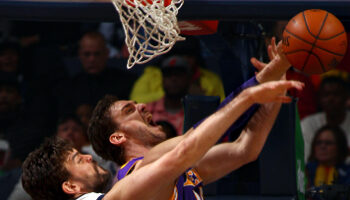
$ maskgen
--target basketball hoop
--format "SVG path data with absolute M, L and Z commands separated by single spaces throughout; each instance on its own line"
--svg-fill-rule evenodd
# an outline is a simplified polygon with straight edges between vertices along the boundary
M 127 65 L 128 70 L 136 64 L 144 64 L 157 56 L 168 52 L 177 41 L 184 40 L 184 38 L 179 35 L 180 33 L 176 17 L 179 10 L 183 4 L 183 0 L 112 0 L 113 4 L 117 10 L 119 14 L 121 22 L 122 22 L 125 34 L 125 41 L 128 48 L 129 54 Z

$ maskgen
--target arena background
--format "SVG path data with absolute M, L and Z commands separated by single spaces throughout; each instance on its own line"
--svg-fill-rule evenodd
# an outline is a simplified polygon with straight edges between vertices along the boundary
M 260 0 L 186 0 L 178 15 L 179 20 L 220 20 L 217 34 L 198 36 L 203 47 L 203 55 L 207 67 L 221 76 L 227 94 L 254 74 L 254 70 L 248 59 L 253 56 L 263 58 L 265 46 L 264 40 L 265 36 L 272 33 L 271 28 L 277 21 L 288 20 L 296 14 L 304 10 L 314 8 L 327 10 L 337 16 L 344 24 L 346 29 L 349 30 L 350 10 L 350 0 L 324 1 Z M 240 169 L 216 183 L 207 187 L 206 192 L 208 199 L 301 199 L 300 192 L 306 192 L 298 190 L 298 184 L 303 184 L 298 170 L 297 141 L 295 134 L 298 130 L 295 103 L 283 107 L 277 122 L 259 159 L 255 162 Z M 111 22 L 120 23 L 117 13 L 111 3 L 107 0 L 53 0 L 49 1 L 41 0 L 0 0 L 0 21 L 19 21 L 24 24 L 34 23 L 39 26 L 43 26 L 40 31 L 44 34 L 48 34 L 52 38 L 65 37 L 69 39 L 67 32 L 70 29 L 61 29 L 56 27 L 74 27 L 74 23 L 84 23 Z M 64 60 L 67 70 L 72 76 L 79 71 L 79 61 L 74 57 L 66 56 Z M 113 60 L 110 65 L 126 70 L 125 60 Z M 142 73 L 144 65 L 136 65 L 131 71 L 138 75 Z M 34 26 L 28 26 L 29 30 Z

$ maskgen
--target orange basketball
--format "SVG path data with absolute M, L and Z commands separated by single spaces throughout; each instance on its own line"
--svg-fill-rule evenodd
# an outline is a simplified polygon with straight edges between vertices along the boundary
M 347 38 L 346 33 L 342 24 L 334 15 L 326 11 L 318 9 L 310 9 L 302 12 L 293 17 L 288 23 L 283 33 L 283 50 L 292 66 L 303 72 L 310 74 L 318 74 L 323 73 L 331 69 L 335 68 L 345 55 L 347 48 Z

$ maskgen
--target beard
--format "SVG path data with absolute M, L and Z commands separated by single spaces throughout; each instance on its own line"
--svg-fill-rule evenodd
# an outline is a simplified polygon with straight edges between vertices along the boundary
M 164 131 L 162 129 L 160 130 L 155 130 L 148 127 L 141 127 L 138 132 L 138 136 L 139 140 L 143 141 L 145 145 L 153 147 L 154 146 L 162 142 L 166 139 L 166 135 Z
M 104 173 L 100 173 L 98 170 L 97 163 L 94 167 L 94 168 L 96 172 L 96 181 L 93 187 L 93 191 L 99 193 L 104 193 L 108 191 L 111 188 L 112 184 L 112 177 L 110 173 L 106 170 L 104 168 Z

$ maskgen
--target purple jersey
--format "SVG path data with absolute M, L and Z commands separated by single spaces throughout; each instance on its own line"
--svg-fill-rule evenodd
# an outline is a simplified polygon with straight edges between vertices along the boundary
M 139 158 L 135 158 L 129 161 L 122 166 L 120 168 L 118 171 L 117 176 L 117 180 L 120 180 L 130 173 L 133 169 L 136 163 L 136 161 L 143 159 L 143 157 L 137 157 Z
M 198 174 L 194 169 L 190 169 L 181 176 L 179 178 L 174 189 L 173 195 L 170 200 L 200 200 L 204 199 L 202 189 L 202 180 Z M 255 104 L 248 109 L 226 132 L 225 135 L 229 134 L 235 130 L 239 129 L 247 123 L 256 111 L 260 105 Z M 254 86 L 259 84 L 255 76 L 250 79 L 244 83 L 229 95 L 225 99 L 219 106 L 218 109 L 222 108 L 224 106 L 235 98 L 240 92 L 249 87 Z M 122 166 L 119 170 L 117 174 L 118 181 L 120 180 L 130 173 L 133 169 L 137 160 L 143 159 L 143 157 L 138 157 L 140 158 L 135 158 L 131 160 Z M 205 120 L 202 120 L 193 126 L 195 128 L 201 124 Z
M 202 188 L 203 182 L 198 173 L 193 169 L 189 169 L 189 170 L 178 178 L 176 185 L 174 188 L 174 192 L 172 198 L 171 196 L 170 200 L 202 200 L 204 199 L 203 194 L 203 190 Z
M 204 199 L 203 197 L 202 184 L 202 180 L 198 174 L 194 169 L 189 169 L 182 175 L 178 178 L 176 185 L 174 188 L 174 192 L 170 200 L 200 200 Z M 118 180 L 120 180 L 126 176 L 130 173 L 131 173 L 135 165 L 137 160 L 143 159 L 143 157 L 138 157 L 140 158 L 135 158 L 129 161 L 120 168 L 117 175 Z

